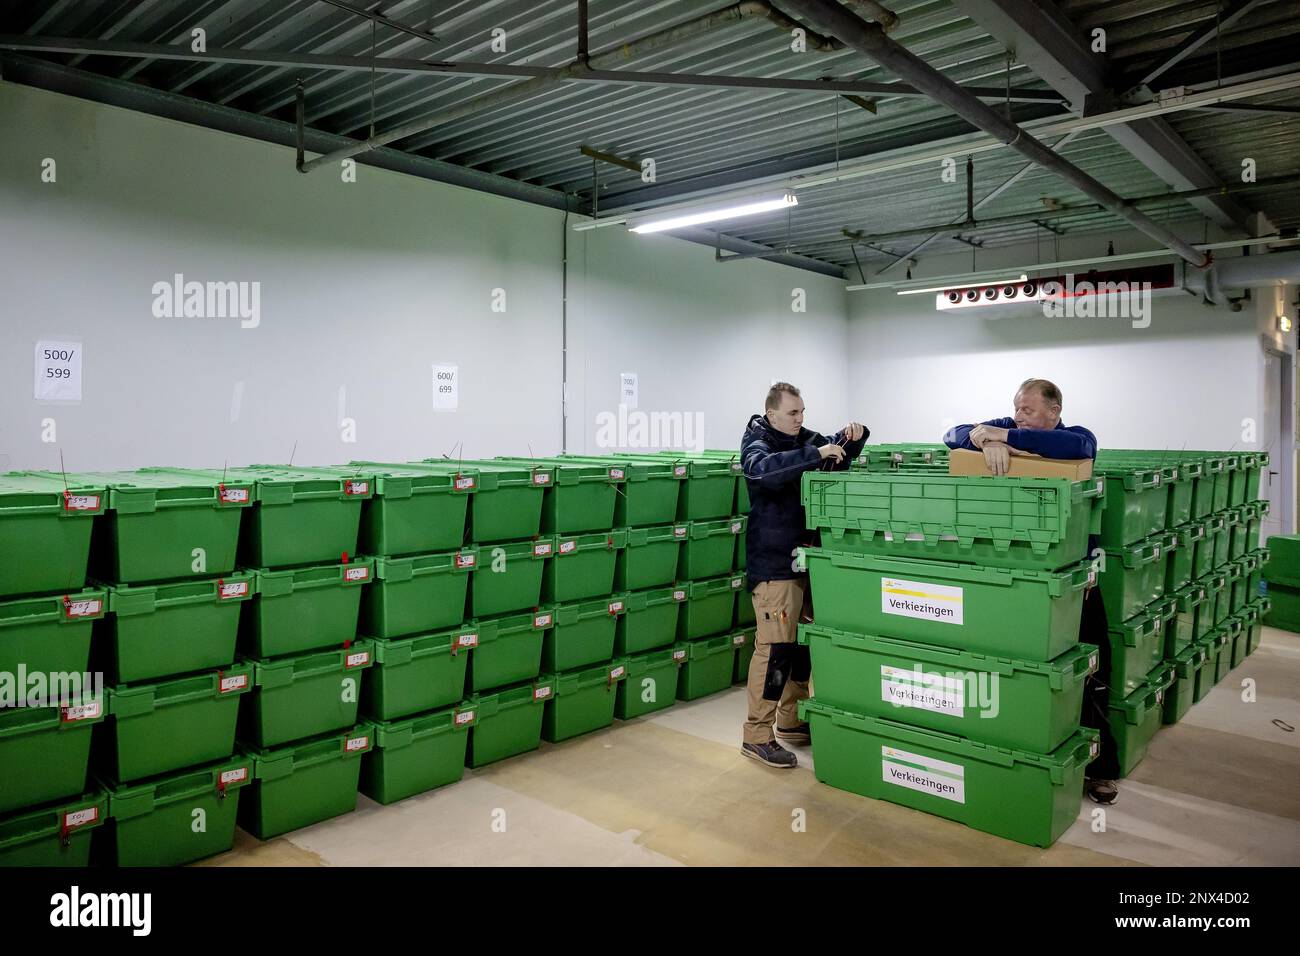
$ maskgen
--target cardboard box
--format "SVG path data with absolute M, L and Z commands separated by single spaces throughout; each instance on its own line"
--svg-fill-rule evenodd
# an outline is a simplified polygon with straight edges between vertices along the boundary
M 1093 461 L 1089 459 L 1065 460 L 1044 458 L 1030 454 L 1012 454 L 1007 477 L 1032 477 L 1065 478 L 1075 481 L 1091 479 L 1093 472 Z M 953 476 L 993 476 L 987 466 L 982 452 L 955 448 L 949 454 L 949 474 Z

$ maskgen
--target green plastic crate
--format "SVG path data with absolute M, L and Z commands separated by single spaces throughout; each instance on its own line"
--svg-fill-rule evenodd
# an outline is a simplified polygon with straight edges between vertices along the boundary
M 1111 668 L 1107 680 L 1110 701 L 1114 702 L 1126 699 L 1147 682 L 1149 676 L 1161 663 L 1164 657 L 1167 614 L 1165 602 L 1158 602 L 1142 612 L 1118 624 L 1110 624 L 1108 636 L 1111 646 Z
M 144 586 L 120 586 L 110 589 L 107 602 L 110 613 L 100 626 L 103 639 L 97 639 L 108 680 L 113 684 L 143 682 L 191 672 L 228 667 L 234 662 L 242 608 L 254 595 L 255 576 L 241 572 L 215 580 Z
M 1245 472 L 1245 495 L 1247 501 L 1260 501 L 1264 496 L 1261 485 L 1261 479 L 1262 473 L 1269 463 L 1269 454 L 1265 452 L 1257 452 L 1242 457 L 1241 469 Z
M 31 674 L 84 673 L 89 665 L 94 621 L 104 618 L 108 605 L 108 595 L 105 590 L 96 588 L 60 595 L 0 600 L 0 674 L 11 675 L 17 685 L 26 684 L 18 678 L 20 666 Z M 0 707 L 16 705 L 18 701 L 7 702 L 0 693 Z
M 1201 480 L 1196 486 L 1193 503 L 1193 518 L 1207 517 L 1222 506 L 1215 506 L 1216 488 L 1225 477 L 1226 459 L 1221 457 L 1207 456 L 1201 462 L 1203 471 Z M 1226 483 L 1225 486 L 1225 502 L 1226 500 Z
M 689 534 L 691 527 L 687 524 L 628 529 L 626 547 L 618 552 L 613 587 L 618 590 L 640 590 L 668 585 L 675 581 L 683 543 Z
M 540 674 L 543 647 L 547 631 L 554 626 L 554 609 L 548 606 L 528 612 L 479 622 L 479 645 L 468 659 L 468 686 L 471 692 L 482 692 L 536 678 Z
M 450 708 L 399 720 L 374 723 L 374 747 L 363 757 L 359 785 L 360 792 L 382 804 L 390 804 L 458 781 L 463 777 L 470 730 L 476 715 L 472 706 Z
M 622 468 L 625 473 L 625 482 L 620 487 L 614 504 L 613 527 L 637 528 L 672 523 L 676 518 L 681 487 L 687 477 L 686 465 L 677 466 L 658 455 L 631 455 L 585 456 L 563 455 L 558 460 L 574 463 Z
M 735 615 L 736 599 L 744 600 L 749 596 L 745 591 L 745 578 L 742 574 L 702 581 L 694 581 L 683 585 L 687 591 L 687 600 L 681 604 L 678 621 L 678 641 L 691 641 L 724 633 L 730 631 Z
M 1165 584 L 1165 593 L 1174 593 L 1184 588 L 1196 577 L 1200 576 L 1197 572 L 1196 551 L 1203 542 L 1205 535 L 1204 524 L 1189 522 L 1174 529 L 1166 534 L 1170 551 Z
M 810 574 L 816 620 L 823 625 L 848 632 L 884 635 L 929 644 L 1026 661 L 1050 661 L 1071 648 L 1078 640 L 1084 589 L 1098 580 L 1091 561 L 1060 571 L 985 568 L 970 565 L 841 553 L 809 548 L 800 550 Z
M 1266 544 L 1268 559 L 1261 572 L 1264 580 L 1294 588 L 1300 588 L 1300 535 L 1273 535 L 1268 538 Z
M 1230 562 L 1223 570 L 1223 574 L 1226 580 L 1229 593 L 1229 600 L 1228 615 L 1234 614 L 1241 610 L 1246 602 L 1246 583 L 1247 577 L 1244 562 Z
M 738 450 L 711 449 L 696 453 L 685 453 L 673 450 L 667 450 L 657 453 L 661 456 L 680 460 L 687 459 L 727 463 L 735 480 L 735 489 L 732 507 L 722 514 L 749 514 L 750 504 L 747 482 L 743 475 L 743 467 Z
M 1230 528 L 1225 514 L 1215 514 L 1206 518 L 1206 538 L 1200 549 L 1203 553 L 1198 553 L 1197 570 L 1206 569 L 1203 573 L 1210 573 L 1226 562 L 1230 541 Z
M 1019 661 L 883 637 L 860 635 L 812 624 L 799 625 L 799 642 L 810 647 L 818 701 L 834 708 L 952 734 L 992 745 L 1041 753 L 1052 751 L 1078 730 L 1085 680 L 1098 666 L 1098 648 L 1081 643 L 1049 663 Z
M 240 710 L 240 700 L 252 687 L 253 669 L 243 663 L 220 671 L 144 684 L 109 687 L 106 692 L 106 708 L 109 718 L 97 728 L 94 744 L 97 771 L 101 778 L 114 783 L 127 783 L 208 762 L 229 758 L 234 750 L 236 723 Z
M 1239 512 L 1235 510 L 1228 510 L 1221 513 L 1224 523 L 1224 527 L 1215 541 L 1215 569 L 1221 569 L 1235 559 L 1233 552 L 1233 539 L 1244 541 L 1244 536 L 1239 528 L 1240 516 Z
M 1194 641 L 1199 640 L 1210 630 L 1212 614 L 1206 612 L 1207 590 L 1198 582 L 1192 584 L 1173 595 L 1176 610 L 1173 627 L 1166 632 L 1165 658 L 1173 658 Z
M 352 559 L 347 563 L 295 569 L 255 571 L 255 596 L 243 617 L 240 628 L 239 647 L 242 653 L 259 658 L 278 657 L 338 646 L 355 637 L 364 588 L 374 582 L 375 564 L 373 558 Z
M 475 548 L 465 548 L 456 552 L 400 558 L 375 558 L 375 582 L 363 592 L 358 628 L 361 633 L 373 637 L 393 638 L 456 626 L 465 621 L 470 573 L 480 569 L 480 551 Z
M 1266 596 L 1268 603 L 1268 612 L 1264 615 L 1263 623 L 1269 626 L 1293 632 L 1300 632 L 1300 589 L 1287 588 L 1279 585 L 1269 585 Z
M 613 725 L 618 686 L 626 679 L 627 671 L 625 657 L 581 671 L 555 675 L 555 692 L 546 703 L 541 737 L 550 742 L 558 742 Z
M 625 658 L 626 678 L 617 684 L 615 715 L 619 720 L 629 720 L 666 709 L 675 703 L 680 668 L 687 658 L 688 645 L 680 644 Z
M 578 601 L 610 594 L 614 589 L 614 575 L 619 551 L 627 547 L 627 531 L 621 529 L 594 534 L 575 536 L 560 535 L 556 537 L 555 557 L 546 564 L 542 587 L 542 601 L 549 604 Z
M 625 613 L 618 618 L 613 654 L 617 657 L 633 655 L 669 646 L 674 643 L 678 629 L 679 609 L 688 596 L 688 587 L 684 585 L 623 594 Z
M 625 595 L 614 595 L 603 599 L 560 605 L 554 607 L 554 627 L 546 633 L 543 646 L 542 667 L 546 673 L 559 673 L 581 669 L 612 659 L 617 627 L 617 618 L 626 613 L 627 605 Z
M 1247 488 L 1250 468 L 1254 460 L 1253 454 L 1248 453 L 1236 455 L 1236 466 L 1229 469 L 1229 487 L 1226 504 L 1230 508 L 1245 504 L 1248 499 Z
M 1108 548 L 1119 548 L 1142 540 L 1165 529 L 1169 496 L 1163 468 L 1121 464 L 1105 465 L 1099 463 L 1097 469 L 1098 476 L 1104 479 L 1106 504 L 1101 517 L 1100 531 L 1102 544 Z
M 1213 676 L 1213 683 L 1217 684 L 1225 678 L 1231 669 L 1232 643 L 1234 637 L 1231 619 L 1228 619 L 1211 633 L 1211 637 L 1216 643 L 1218 651 L 1215 670 Z
M 545 492 L 554 482 L 554 468 L 540 465 L 514 464 L 491 460 L 459 461 L 448 459 L 428 459 L 423 461 L 407 463 L 402 466 L 427 473 L 440 474 L 474 473 L 478 482 L 469 502 L 467 541 L 481 545 L 496 542 L 530 539 L 540 534 L 542 507 Z
M 957 477 L 889 472 L 806 472 L 802 478 L 802 497 L 809 527 L 821 529 L 823 545 L 829 549 L 907 559 L 932 559 L 996 567 L 1054 569 L 1077 563 L 1086 556 L 1089 534 L 1098 532 L 1105 503 L 1101 478 L 1073 482 L 1064 479 Z
M 551 676 L 471 698 L 464 706 L 475 710 L 476 718 L 471 731 L 466 760 L 470 768 L 479 768 L 503 759 L 536 750 L 540 745 L 545 702 L 555 694 L 555 678 Z
M 44 867 L 83 868 L 89 865 L 93 838 L 107 818 L 107 794 L 98 789 L 77 797 L 44 806 L 24 808 L 0 817 L 0 868 L 15 867 Z
M 1235 510 L 1235 521 L 1230 524 L 1229 555 L 1229 560 L 1238 560 L 1245 555 L 1248 549 L 1247 544 L 1249 525 L 1254 510 L 1254 506 L 1242 505 Z
M 80 591 L 85 587 L 94 517 L 102 514 L 107 503 L 107 488 L 102 484 L 85 484 L 75 475 L 69 476 L 67 485 L 62 475 L 17 472 L 0 475 L 0 546 L 7 555 L 22 555 L 22 560 L 0 561 L 0 599 L 17 595 Z
M 465 693 L 468 663 L 479 646 L 482 629 L 476 622 L 468 622 L 455 629 L 398 639 L 374 641 L 374 665 L 363 672 L 362 683 L 366 717 L 373 720 L 393 720 L 449 706 L 462 700 Z
M 894 721 L 850 713 L 813 700 L 800 701 L 799 713 L 811 726 L 814 768 L 817 779 L 833 787 L 940 816 L 1004 838 L 1029 845 L 1049 846 L 1075 822 L 1082 804 L 1084 768 L 1099 753 L 1098 731 L 1083 727 L 1052 753 L 1043 755 L 984 745 L 955 735 L 911 727 Z
M 344 729 L 357 722 L 359 703 L 363 690 L 362 672 L 374 665 L 375 651 L 374 641 L 360 640 L 341 650 L 332 650 L 273 660 L 252 659 L 247 662 L 256 690 L 242 708 L 238 731 L 239 740 L 258 747 L 274 747 L 288 742 Z
M 1271 507 L 1267 501 L 1254 501 L 1242 506 L 1242 519 L 1245 529 L 1244 550 L 1249 553 L 1256 551 L 1261 547 L 1262 524 Z
M 545 566 L 555 553 L 555 540 L 552 535 L 526 541 L 496 544 L 481 548 L 479 554 L 482 565 L 478 573 L 471 575 L 469 613 L 476 618 L 502 615 L 538 607 L 541 602 L 542 583 Z
M 105 715 L 104 699 L 86 697 L 82 702 L 61 707 L 0 708 L 0 766 L 8 771 L 0 774 L 0 814 L 53 801 L 71 798 L 83 793 L 86 789 L 94 726 L 103 722 Z M 19 772 L 19 768 L 29 768 L 29 772 Z
M 919 443 L 877 443 L 864 445 L 859 461 L 871 470 L 890 469 L 899 469 L 911 467 L 946 466 L 950 456 L 950 450 L 945 444 Z
M 521 459 L 505 458 L 496 462 L 532 468 L 539 466 L 551 469 L 553 476 L 543 498 L 541 533 L 568 536 L 609 530 L 614 527 L 615 499 L 626 483 L 627 466 L 623 464 L 602 464 L 578 463 L 562 458 Z
M 1206 697 L 1217 681 L 1217 666 L 1223 635 L 1216 629 L 1195 644 L 1201 651 L 1204 659 L 1203 664 L 1196 674 L 1193 696 L 1193 703 L 1198 703 Z
M 1109 620 L 1118 621 L 1126 620 L 1163 595 L 1167 574 L 1166 570 L 1170 553 L 1164 535 L 1157 535 L 1135 543 L 1120 547 L 1106 547 L 1104 563 L 1099 573 L 1099 587 Z
M 747 518 L 742 515 L 718 521 L 690 521 L 686 526 L 688 530 L 683 544 L 678 576 L 679 580 L 699 580 L 729 574 L 735 569 L 738 538 L 746 530 Z
M 735 646 L 731 633 L 695 640 L 687 645 L 688 655 L 680 671 L 677 695 L 679 700 L 690 701 L 719 692 L 731 686 L 735 663 Z
M 1261 548 L 1248 553 L 1248 557 L 1253 559 L 1252 565 L 1248 566 L 1247 599 L 1253 601 L 1262 595 L 1263 570 L 1269 560 L 1270 555 L 1267 548 Z
M 1166 725 L 1177 723 L 1184 717 L 1194 703 L 1196 682 L 1199 674 L 1206 662 L 1205 649 L 1198 644 L 1193 644 L 1184 648 L 1169 662 L 1172 669 L 1172 681 L 1164 697 L 1162 715 L 1162 723 Z
M 1247 655 L 1253 654 L 1258 648 L 1262 639 L 1262 629 L 1265 618 L 1271 607 L 1271 601 L 1267 598 L 1259 598 L 1248 607 L 1254 614 L 1250 621 L 1247 646 L 1246 651 Z
M 398 556 L 456 550 L 465 544 L 470 502 L 479 489 L 479 471 L 473 468 L 457 469 L 453 462 L 439 470 L 409 464 L 355 461 L 336 470 L 343 474 L 370 473 L 375 481 L 373 497 L 363 505 L 357 545 L 362 554 Z
M 374 727 L 366 721 L 345 732 L 331 734 L 275 748 L 249 751 L 254 763 L 255 784 L 243 795 L 238 815 L 239 826 L 260 840 L 266 840 L 355 810 L 363 757 L 373 749 Z
M 1251 628 L 1258 617 L 1258 611 L 1250 605 L 1234 615 L 1235 630 L 1232 636 L 1232 651 L 1231 666 L 1235 670 L 1250 653 Z
M 253 761 L 243 754 L 208 766 L 188 769 L 133 784 L 108 785 L 108 824 L 95 839 L 94 857 L 109 866 L 130 867 L 162 867 L 177 866 L 232 850 L 241 791 L 253 781 Z
M 1163 724 L 1164 699 L 1174 679 L 1172 669 L 1167 665 L 1161 665 L 1145 683 L 1122 701 L 1111 700 L 1108 706 L 1108 722 L 1115 742 L 1121 777 L 1127 777 L 1146 755 L 1151 740 Z
M 1245 657 L 1245 642 L 1249 636 L 1243 634 L 1243 620 L 1238 616 L 1234 615 L 1229 617 L 1220 628 L 1226 639 L 1222 646 L 1216 676 L 1218 682 L 1226 678 L 1231 670 L 1239 664 L 1241 659 Z M 1239 643 L 1243 644 L 1239 652 L 1237 647 Z
M 371 474 L 345 475 L 288 466 L 258 465 L 230 470 L 223 478 L 221 470 L 195 473 L 251 487 L 252 507 L 244 517 L 240 531 L 239 562 L 242 567 L 275 568 L 337 562 L 356 553 L 363 503 L 373 498 L 375 479 Z
M 735 667 L 733 673 L 733 684 L 746 683 L 755 648 L 756 632 L 753 627 L 736 630 L 732 635 L 733 643 L 736 649 Z
M 1220 597 L 1226 587 L 1226 578 L 1221 575 L 1213 574 L 1194 582 L 1194 586 L 1203 588 L 1206 593 L 1202 612 L 1205 622 L 1200 626 L 1203 631 L 1211 630 L 1219 624 L 1222 619 L 1219 614 Z M 1224 601 L 1225 617 L 1226 615 L 1226 602 L 1230 599 L 1225 596 Z
M 756 623 L 756 613 L 752 597 L 752 593 L 747 590 L 742 590 L 737 593 L 733 627 L 738 628 L 753 627 Z

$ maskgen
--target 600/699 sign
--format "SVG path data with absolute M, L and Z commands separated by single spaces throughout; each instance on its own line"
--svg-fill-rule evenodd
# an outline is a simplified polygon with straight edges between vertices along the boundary
M 36 344 L 35 359 L 35 399 L 50 401 L 81 401 L 82 350 L 80 342 L 56 341 L 41 341 Z

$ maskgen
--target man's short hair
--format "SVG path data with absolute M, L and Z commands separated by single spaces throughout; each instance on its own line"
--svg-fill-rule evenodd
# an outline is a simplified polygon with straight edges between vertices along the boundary
M 1055 384 L 1048 380 L 1036 378 L 1031 378 L 1024 381 L 1018 390 L 1018 394 L 1031 390 L 1037 390 L 1044 400 L 1059 407 L 1063 406 L 1061 390 Z
M 790 383 L 784 382 L 776 382 L 770 388 L 765 401 L 765 411 L 779 409 L 782 401 L 782 394 L 789 394 L 797 398 L 801 396 L 799 389 Z

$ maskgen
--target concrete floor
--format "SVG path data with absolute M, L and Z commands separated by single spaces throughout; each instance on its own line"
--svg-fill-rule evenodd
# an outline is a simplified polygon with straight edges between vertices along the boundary
M 1261 647 L 1175 726 L 1162 729 L 1134 774 L 1120 784 L 1120 800 L 1105 811 L 1104 831 L 1095 833 L 1094 805 L 1085 800 L 1076 824 L 1049 850 L 1021 846 L 927 814 L 833 789 L 815 780 L 810 749 L 798 747 L 799 769 L 774 771 L 741 756 L 738 743 L 746 702 L 743 687 L 562 743 L 467 774 L 460 783 L 384 807 L 361 795 L 356 812 L 264 843 L 238 830 L 235 850 L 200 864 L 220 866 L 530 865 L 591 866 L 770 865 L 1031 865 L 1058 866 L 1196 865 L 1297 865 L 1300 857 L 1300 635 L 1265 628 Z M 1256 702 L 1243 702 L 1243 680 L 1255 681 Z M 807 826 L 802 833 L 791 826 L 799 811 Z

